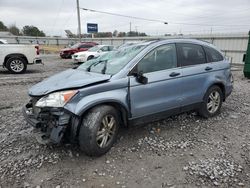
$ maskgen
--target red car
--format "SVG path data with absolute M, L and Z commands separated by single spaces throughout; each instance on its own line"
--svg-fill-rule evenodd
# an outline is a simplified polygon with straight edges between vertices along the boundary
M 74 45 L 68 48 L 65 48 L 60 51 L 60 57 L 63 58 L 71 58 L 71 57 L 74 53 L 82 51 L 86 51 L 90 48 L 91 48 L 96 45 L 98 45 L 98 43 L 92 42 L 80 42 L 82 43 L 77 43 Z

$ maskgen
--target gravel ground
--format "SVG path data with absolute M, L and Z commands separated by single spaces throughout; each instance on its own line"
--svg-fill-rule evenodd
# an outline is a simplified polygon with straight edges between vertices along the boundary
M 32 134 L 32 129 L 24 120 L 21 113 L 21 108 L 28 100 L 27 91 L 29 87 L 47 77 L 65 69 L 75 66 L 71 60 L 61 60 L 56 56 L 51 55 L 43 57 L 45 65 L 36 65 L 28 67 L 29 71 L 22 75 L 11 75 L 5 69 L 0 69 L 0 155 L 0 187 L 54 187 L 58 188 L 69 187 L 172 187 L 250 187 L 250 181 L 250 107 L 250 81 L 244 78 L 241 70 L 233 71 L 235 82 L 235 90 L 223 105 L 220 115 L 206 120 L 201 118 L 194 113 L 183 114 L 150 124 L 138 127 L 120 129 L 119 137 L 117 142 L 110 152 L 100 158 L 90 158 L 81 153 L 77 147 L 71 145 L 49 146 L 39 145 Z

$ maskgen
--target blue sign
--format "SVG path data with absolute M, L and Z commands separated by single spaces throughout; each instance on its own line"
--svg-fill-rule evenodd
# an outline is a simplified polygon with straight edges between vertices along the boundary
M 87 23 L 87 33 L 97 33 L 98 31 L 98 24 L 92 23 Z

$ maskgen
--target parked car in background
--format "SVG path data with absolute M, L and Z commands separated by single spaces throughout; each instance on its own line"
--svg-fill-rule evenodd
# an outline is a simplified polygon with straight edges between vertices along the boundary
M 126 42 L 116 47 L 116 49 L 127 47 L 132 45 L 140 43 L 142 41 L 130 41 Z
M 103 54 L 113 50 L 114 46 L 110 45 L 97 45 L 93 47 L 88 50 L 83 52 L 79 52 L 72 55 L 72 60 L 73 58 L 75 62 L 83 63 L 89 60 L 99 56 Z
M 13 44 L 6 44 L 8 43 L 1 44 L 0 42 L 0 65 L 1 65 L 5 68 L 6 68 L 12 73 L 18 74 L 19 73 L 23 73 L 27 70 L 27 65 L 34 64 L 42 63 L 42 61 L 39 57 L 39 46 L 37 45 L 33 45 Z
M 7 44 L 7 40 L 3 39 L 0 39 L 0 44 Z
M 63 58 L 71 58 L 71 56 L 75 53 L 88 50 L 90 48 L 95 47 L 93 46 L 98 45 L 98 43 L 92 42 L 80 42 L 82 43 L 78 43 L 68 48 L 65 48 L 60 51 L 60 57 Z
M 29 93 L 31 100 L 23 109 L 24 116 L 28 122 L 42 133 L 38 135 L 45 142 L 50 142 L 59 143 L 66 135 L 71 142 L 79 144 L 81 149 L 88 155 L 95 156 L 99 156 L 107 152 L 113 145 L 117 137 L 119 127 L 132 125 L 143 124 L 187 111 L 196 111 L 202 116 L 206 118 L 217 115 L 220 111 L 222 103 L 231 94 L 233 86 L 232 76 L 230 68 L 230 64 L 224 57 L 222 53 L 211 44 L 197 40 L 179 39 L 170 39 L 139 43 L 104 54 L 81 65 L 76 69 L 70 69 L 55 75 L 37 84 L 30 88 Z

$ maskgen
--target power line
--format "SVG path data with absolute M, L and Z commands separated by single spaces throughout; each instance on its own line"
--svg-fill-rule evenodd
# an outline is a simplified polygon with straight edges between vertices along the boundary
M 139 17 L 131 16 L 120 14 L 103 11 L 101 11 L 85 8 L 81 8 L 82 10 L 94 12 L 106 14 L 116 16 L 130 18 L 140 20 L 155 22 L 159 22 L 161 23 L 168 24 L 168 22 L 162 20 L 154 19 L 150 19 Z
M 162 20 L 156 19 L 150 19 L 139 17 L 132 16 L 120 14 L 114 13 L 103 11 L 96 10 L 92 9 L 84 8 L 80 8 L 83 10 L 93 12 L 106 14 L 116 16 L 129 18 L 141 20 L 147 21 L 158 22 L 166 24 L 171 23 L 169 24 L 182 25 L 199 26 L 204 26 L 221 27 L 230 27 L 234 26 L 235 27 L 248 26 L 250 25 L 235 25 L 229 24 L 231 25 L 221 24 L 211 24 L 195 23 L 179 22 L 167 22 Z

